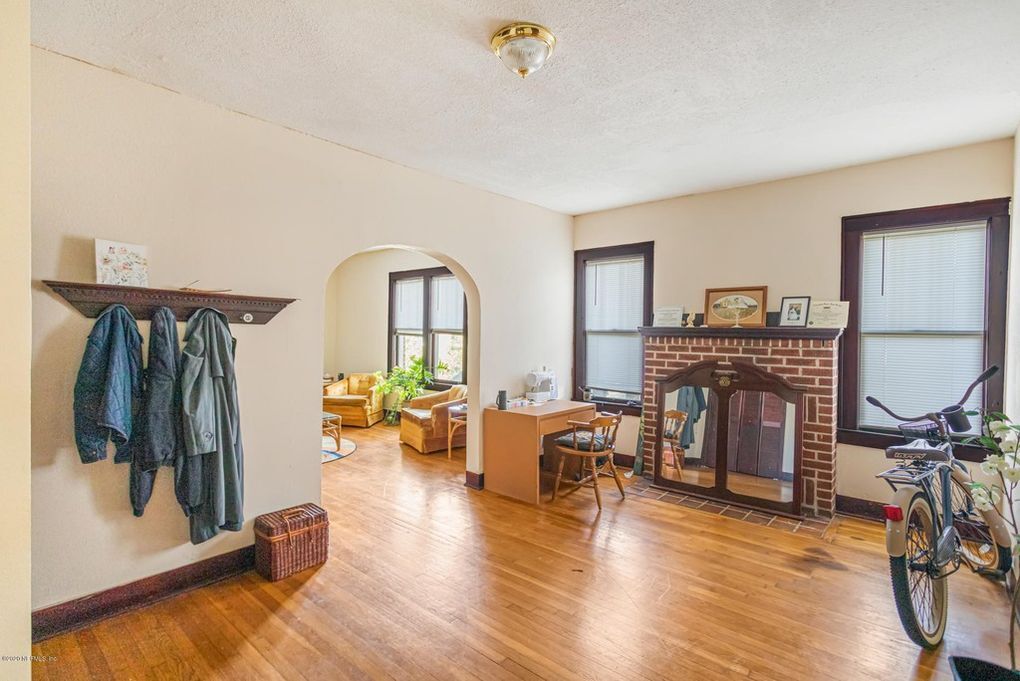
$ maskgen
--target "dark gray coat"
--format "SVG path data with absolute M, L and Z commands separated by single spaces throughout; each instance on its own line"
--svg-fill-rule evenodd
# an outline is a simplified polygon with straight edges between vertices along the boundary
M 160 307 L 153 314 L 150 329 L 148 353 L 148 365 L 145 371 L 145 387 L 137 432 L 133 438 L 130 496 L 135 516 L 141 516 L 151 496 L 157 471 L 160 466 L 172 466 L 183 451 L 183 439 L 181 429 L 181 395 L 180 390 L 181 356 L 175 316 L 170 308 Z
M 226 316 L 211 308 L 203 308 L 192 316 L 186 327 L 181 386 L 185 456 L 179 457 L 177 471 L 177 495 L 191 521 L 191 541 L 196 544 L 206 541 L 222 530 L 240 531 L 243 521 L 243 453 L 234 362 L 235 341 L 230 332 Z

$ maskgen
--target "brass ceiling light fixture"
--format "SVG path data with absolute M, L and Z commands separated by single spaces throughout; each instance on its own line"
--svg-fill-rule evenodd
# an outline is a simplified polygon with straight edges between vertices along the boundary
M 496 31 L 490 41 L 491 48 L 506 67 L 523 78 L 540 69 L 551 55 L 557 40 L 550 30 L 538 24 L 527 22 L 515 22 Z

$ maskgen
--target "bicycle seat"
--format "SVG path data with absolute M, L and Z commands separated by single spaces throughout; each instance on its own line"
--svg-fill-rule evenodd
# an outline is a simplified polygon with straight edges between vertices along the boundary
M 931 446 L 925 439 L 917 439 L 908 444 L 890 447 L 886 449 L 887 458 L 933 461 L 949 461 L 948 445 Z

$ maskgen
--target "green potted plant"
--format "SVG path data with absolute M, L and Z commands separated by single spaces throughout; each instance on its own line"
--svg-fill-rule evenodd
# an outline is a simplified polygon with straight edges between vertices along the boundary
M 983 416 L 983 426 L 981 435 L 968 440 L 990 451 L 981 465 L 982 471 L 994 481 L 990 484 L 975 482 L 971 483 L 972 495 L 975 505 L 982 510 L 993 510 L 1001 516 L 1010 527 L 1013 538 L 1013 573 L 1007 576 L 1009 600 L 1009 633 L 1010 669 L 974 658 L 950 656 L 950 665 L 956 681 L 975 681 L 1020 680 L 1016 658 L 1016 614 L 1018 599 L 1020 595 L 1020 580 L 1016 579 L 1018 544 L 1020 529 L 1015 509 L 1017 487 L 1020 482 L 1020 453 L 1017 448 L 1020 437 L 1020 425 L 1013 424 L 1006 415 L 998 412 L 991 412 Z
M 375 373 L 378 377 L 377 388 L 384 396 L 392 393 L 396 393 L 396 398 L 385 411 L 384 422 L 389 425 L 394 425 L 399 422 L 400 412 L 404 403 L 421 395 L 425 392 L 426 387 L 432 384 L 434 377 L 426 366 L 422 357 L 414 356 L 407 368 L 397 366 L 393 367 L 387 376 L 380 372 Z M 439 363 L 436 368 L 442 371 L 448 369 L 445 364 Z

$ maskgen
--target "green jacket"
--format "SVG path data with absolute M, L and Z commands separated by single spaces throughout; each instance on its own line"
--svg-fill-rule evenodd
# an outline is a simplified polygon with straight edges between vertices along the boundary
M 212 538 L 221 530 L 240 531 L 243 521 L 243 454 L 234 363 L 236 342 L 230 332 L 226 315 L 216 310 L 204 307 L 190 318 L 186 327 L 181 384 L 185 456 L 179 458 L 175 477 L 177 496 L 185 512 L 190 518 L 192 543 L 198 544 Z

